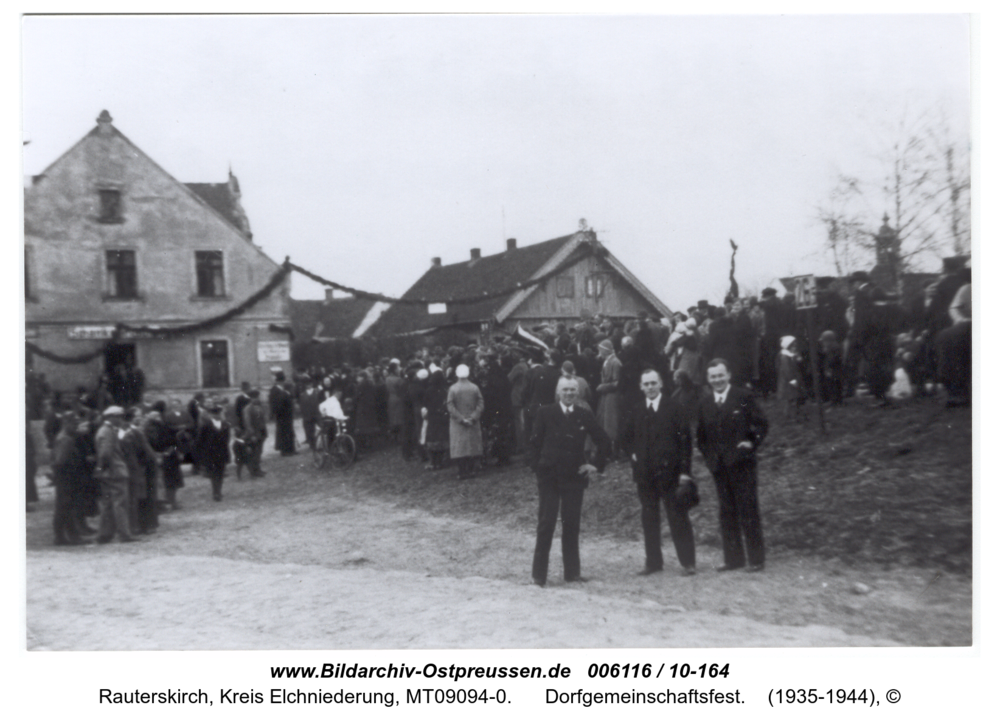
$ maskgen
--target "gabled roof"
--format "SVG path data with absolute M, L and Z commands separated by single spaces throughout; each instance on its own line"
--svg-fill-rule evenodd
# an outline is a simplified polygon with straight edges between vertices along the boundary
M 670 310 L 622 264 L 599 243 L 592 231 L 582 231 L 574 234 L 480 258 L 444 266 L 433 266 L 402 296 L 401 300 L 428 299 L 442 301 L 499 293 L 550 273 L 587 255 L 596 252 L 641 296 L 664 316 L 669 315 Z M 439 327 L 458 326 L 493 320 L 505 322 L 539 286 L 533 286 L 476 303 L 448 305 L 445 313 L 430 314 L 426 304 L 395 303 L 370 328 L 371 335 L 393 335 L 413 333 Z
M 452 264 L 432 267 L 402 296 L 400 300 L 464 298 L 501 291 L 528 280 L 535 274 L 575 236 L 570 235 L 480 258 Z M 394 303 L 371 328 L 369 332 L 374 335 L 396 335 L 440 326 L 472 323 L 493 318 L 510 297 L 504 296 L 477 303 L 449 306 L 444 314 L 430 314 L 425 304 Z
M 144 152 L 113 124 L 113 120 L 107 110 L 102 110 L 97 120 L 97 125 L 45 168 L 43 172 L 33 177 L 33 184 L 44 178 L 52 169 L 77 148 L 92 138 L 101 137 L 102 133 L 109 133 L 125 142 L 135 153 L 179 186 L 183 188 L 197 201 L 204 204 L 241 235 L 260 256 L 276 266 L 280 265 L 272 259 L 256 244 L 252 242 L 247 217 L 239 201 L 238 196 L 233 194 L 229 183 L 214 184 L 182 183 L 176 179 L 159 164 Z M 230 170 L 230 179 L 238 195 L 239 190 L 238 182 Z M 222 189 L 226 192 L 226 198 L 222 198 Z
M 341 338 L 351 338 L 353 333 L 372 308 L 375 301 L 352 298 L 341 298 L 328 301 L 314 300 L 300 300 L 290 299 L 290 316 L 295 339 L 302 341 L 308 341 L 314 338 L 324 339 Z

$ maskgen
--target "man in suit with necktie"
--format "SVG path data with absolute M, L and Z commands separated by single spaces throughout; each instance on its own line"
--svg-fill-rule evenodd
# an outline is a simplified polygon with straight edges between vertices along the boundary
M 768 432 L 768 422 L 750 391 L 732 385 L 728 361 L 717 358 L 710 361 L 707 368 L 707 376 L 712 392 L 704 397 L 698 409 L 697 444 L 715 480 L 720 506 L 720 523 L 725 563 L 715 569 L 721 572 L 742 568 L 749 562 L 748 572 L 758 572 L 764 569 L 764 546 L 757 495 L 756 451 Z
M 536 475 L 539 492 L 539 509 L 536 542 L 532 570 L 533 583 L 543 587 L 547 579 L 549 555 L 557 519 L 561 509 L 564 579 L 568 582 L 587 582 L 580 574 L 579 535 L 583 495 L 591 472 L 603 470 L 605 460 L 611 452 L 611 440 L 598 423 L 593 413 L 577 404 L 578 384 L 574 379 L 560 378 L 556 387 L 558 402 L 538 408 L 532 428 L 529 463 Z M 584 444 L 588 434 L 597 446 L 596 467 L 586 462 Z
M 648 369 L 641 374 L 640 386 L 645 396 L 645 401 L 630 414 L 623 430 L 622 445 L 625 452 L 630 454 L 642 512 L 641 516 L 645 543 L 645 566 L 639 574 L 644 576 L 663 571 L 660 506 L 662 499 L 674 546 L 685 577 L 695 574 L 695 548 L 692 528 L 686 508 L 679 503 L 678 491 L 692 482 L 690 474 L 692 447 L 690 426 L 678 404 L 662 394 L 662 379 L 656 370 Z

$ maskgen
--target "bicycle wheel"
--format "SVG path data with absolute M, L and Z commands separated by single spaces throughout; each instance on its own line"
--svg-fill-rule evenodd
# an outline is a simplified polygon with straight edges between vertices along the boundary
M 330 455 L 335 466 L 339 468 L 347 468 L 353 463 L 356 457 L 356 447 L 354 439 L 350 435 L 342 434 L 337 436 L 333 443 Z
M 318 432 L 314 448 L 312 452 L 314 466 L 318 469 L 322 469 L 327 465 L 329 458 L 328 438 L 325 430 L 321 429 Z

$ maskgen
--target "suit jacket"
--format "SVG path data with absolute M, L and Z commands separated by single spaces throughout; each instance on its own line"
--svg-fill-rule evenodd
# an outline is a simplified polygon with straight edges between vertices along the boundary
M 756 451 L 766 436 L 768 429 L 768 422 L 751 392 L 736 386 L 730 386 L 727 398 L 721 408 L 716 405 L 714 392 L 705 395 L 701 401 L 698 410 L 697 445 L 704 457 L 708 468 L 714 473 L 722 466 L 730 466 L 754 460 Z M 738 448 L 738 444 L 744 441 L 751 441 L 752 449 Z
M 243 410 L 243 429 L 248 439 L 259 441 L 266 439 L 268 434 L 263 407 L 259 400 L 255 401 L 252 400 Z
M 124 453 L 119 435 L 119 429 L 109 422 L 105 421 L 97 432 L 95 440 L 97 464 L 95 474 L 97 478 L 112 479 L 127 479 L 129 475 Z
M 654 414 L 648 409 L 645 400 L 629 414 L 621 436 L 622 447 L 625 452 L 636 457 L 634 465 L 638 480 L 652 481 L 655 477 L 660 483 L 670 484 L 682 474 L 690 475 L 691 469 L 692 442 L 690 427 L 679 404 L 661 393 L 658 409 Z
M 593 413 L 576 404 L 570 415 L 564 413 L 559 403 L 543 406 L 538 410 L 532 430 L 529 461 L 532 469 L 552 469 L 566 476 L 576 476 L 578 468 L 586 462 L 584 451 L 586 436 L 590 436 L 599 449 L 595 465 L 599 470 L 603 470 L 607 456 L 611 453 L 611 439 L 598 423 Z M 580 477 L 582 483 L 586 485 L 586 477 Z
M 222 468 L 231 461 L 229 446 L 230 436 L 230 424 L 223 419 L 219 428 L 215 428 L 210 419 L 207 424 L 202 425 L 199 429 L 196 441 L 196 454 L 199 464 L 209 469 L 217 469 Z
M 527 372 L 526 407 L 530 409 L 537 409 L 541 406 L 551 404 L 555 395 L 556 387 L 562 372 L 555 365 L 547 364 L 531 368 L 531 369 Z

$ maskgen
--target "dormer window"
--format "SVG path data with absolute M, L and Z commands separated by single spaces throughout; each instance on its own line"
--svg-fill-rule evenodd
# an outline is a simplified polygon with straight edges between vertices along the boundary
M 113 189 L 102 189 L 98 190 L 100 202 L 100 213 L 97 220 L 102 223 L 119 223 L 123 222 L 121 200 L 121 191 Z

